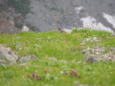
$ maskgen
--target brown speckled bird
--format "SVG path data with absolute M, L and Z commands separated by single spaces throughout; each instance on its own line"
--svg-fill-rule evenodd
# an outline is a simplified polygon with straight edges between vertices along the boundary
M 58 28 L 58 32 L 62 33 L 65 32 L 64 30 L 59 27 Z

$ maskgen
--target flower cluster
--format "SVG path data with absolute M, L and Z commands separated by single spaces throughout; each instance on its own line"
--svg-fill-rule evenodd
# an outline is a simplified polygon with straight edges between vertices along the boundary
M 33 74 L 28 74 L 27 77 L 37 79 L 35 80 L 40 80 L 41 79 L 38 75 L 37 73 L 31 73 Z
M 40 77 L 40 75 L 39 77 L 37 73 L 28 74 L 27 77 L 32 79 L 39 80 L 43 79 L 48 80 L 56 80 L 60 77 L 58 76 L 62 76 L 62 74 L 74 76 L 72 77 L 79 77 L 76 71 L 77 70 L 72 69 L 74 70 L 70 70 L 70 72 L 65 71 L 67 72 L 61 71 L 60 72 L 57 76 L 53 75 L 50 75 L 47 70 L 43 71 L 46 73 Z

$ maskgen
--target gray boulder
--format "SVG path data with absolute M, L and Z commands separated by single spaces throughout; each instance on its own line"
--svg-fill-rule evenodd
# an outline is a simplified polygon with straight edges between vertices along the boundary
M 28 56 L 20 57 L 18 60 L 19 63 L 25 63 L 31 60 L 32 59 L 36 58 L 36 56 L 34 55 L 30 55 Z
M 15 61 L 19 58 L 18 57 L 10 48 L 7 48 L 0 44 L 0 63 L 6 63 L 10 64 L 8 63 L 13 64 L 17 62 Z
M 90 55 L 86 57 L 85 61 L 90 63 L 99 62 L 99 58 L 95 55 Z

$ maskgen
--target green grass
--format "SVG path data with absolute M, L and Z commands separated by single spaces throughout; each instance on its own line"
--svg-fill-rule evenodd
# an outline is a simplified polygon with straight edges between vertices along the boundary
M 28 65 L 22 66 L 18 64 L 11 65 L 7 66 L 0 65 L 0 86 L 78 86 L 73 83 L 77 81 L 83 84 L 87 84 L 90 86 L 115 86 L 115 62 L 109 61 L 108 62 L 104 61 L 91 64 L 84 62 L 85 55 L 81 53 L 83 49 L 89 46 L 92 47 L 98 46 L 103 47 L 110 49 L 111 47 L 115 47 L 115 36 L 111 36 L 111 33 L 103 31 L 89 30 L 83 29 L 79 30 L 75 29 L 71 34 L 63 33 L 59 33 L 54 31 L 50 32 L 42 32 L 38 33 L 34 32 L 21 32 L 17 34 L 0 34 L 0 44 L 4 44 L 8 47 L 12 47 L 12 50 L 16 51 L 20 57 L 23 56 L 31 55 L 33 54 L 37 56 L 37 58 L 33 59 L 26 64 Z M 101 38 L 101 40 L 97 42 L 86 42 L 86 45 L 81 45 L 81 42 L 88 37 L 96 37 Z M 31 77 L 27 77 L 28 74 L 33 74 L 31 73 L 36 73 L 40 76 L 41 80 L 37 80 Z M 72 76 L 70 73 L 71 69 L 72 70 L 76 70 L 79 77 Z M 17 49 L 16 46 L 19 45 L 23 45 L 22 50 Z M 48 58 L 53 57 L 57 59 L 56 61 L 53 61 Z M 35 47 L 35 44 L 42 46 L 40 47 Z M 68 74 L 67 75 L 62 72 L 67 72 Z M 47 71 L 47 73 L 44 72 Z

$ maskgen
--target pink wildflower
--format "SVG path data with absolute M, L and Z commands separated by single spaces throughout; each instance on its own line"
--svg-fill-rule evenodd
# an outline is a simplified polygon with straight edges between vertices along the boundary
M 71 70 L 70 74 L 75 76 L 76 78 L 77 75 L 76 70 Z
M 37 75 L 36 73 L 32 73 L 32 75 L 35 79 Z

